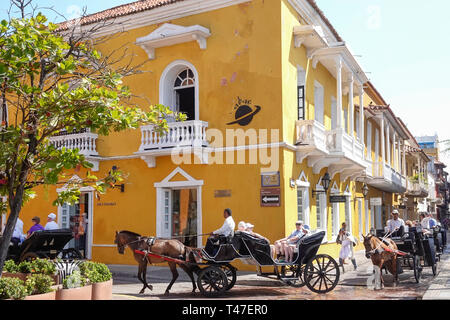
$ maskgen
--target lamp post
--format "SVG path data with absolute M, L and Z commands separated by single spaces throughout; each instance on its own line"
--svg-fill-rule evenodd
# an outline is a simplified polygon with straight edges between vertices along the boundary
M 324 176 L 323 176 L 321 180 L 322 182 L 322 186 L 324 190 L 312 190 L 312 197 L 314 198 L 317 193 L 324 193 L 326 194 L 329 188 L 331 180 L 330 176 L 328 172 L 326 172 Z

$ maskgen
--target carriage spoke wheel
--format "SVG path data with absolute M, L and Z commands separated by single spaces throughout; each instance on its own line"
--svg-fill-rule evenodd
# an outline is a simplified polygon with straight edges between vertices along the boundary
M 202 294 L 206 297 L 216 297 L 221 295 L 227 290 L 228 284 L 227 276 L 223 270 L 219 267 L 215 266 L 209 266 L 201 271 L 198 276 L 197 283 L 199 289 Z
M 79 250 L 77 250 L 74 248 L 68 248 L 70 249 L 65 249 L 57 256 L 60 257 L 63 259 L 73 260 L 77 259 L 81 259 L 83 258 L 82 255 Z
M 304 270 L 303 266 L 296 265 L 292 265 L 290 266 L 282 266 L 279 272 L 277 267 L 277 271 L 279 279 L 288 285 L 294 287 L 299 288 L 305 286 L 306 284 L 303 277 Z
M 422 268 L 420 264 L 420 257 L 416 255 L 412 258 L 413 262 L 413 264 L 414 276 L 417 284 L 418 283 L 419 283 L 421 278 L 422 272 Z
M 316 255 L 306 266 L 304 272 L 304 280 L 308 288 L 312 291 L 316 293 L 325 293 L 329 292 L 335 288 L 339 281 L 340 274 L 339 267 L 337 263 L 333 258 L 328 255 Z
M 230 290 L 235 284 L 237 279 L 236 268 L 229 264 L 222 264 L 224 265 L 220 265 L 220 267 L 225 274 L 227 278 L 227 282 L 228 284 L 226 288 L 226 290 Z

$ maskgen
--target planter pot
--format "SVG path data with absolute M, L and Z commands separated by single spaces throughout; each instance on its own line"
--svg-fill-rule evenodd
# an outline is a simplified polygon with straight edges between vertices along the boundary
M 53 291 L 48 293 L 42 294 L 32 295 L 25 297 L 24 301 L 25 300 L 55 300 L 56 298 L 56 291 Z
M 56 293 L 56 300 L 91 300 L 92 294 L 92 285 L 82 287 L 78 288 L 64 289 L 58 290 Z
M 92 300 L 112 300 L 112 290 L 113 280 L 111 279 L 108 281 L 97 283 L 92 284 Z
M 17 278 L 21 279 L 22 281 L 26 281 L 27 276 L 31 275 L 28 273 L 16 273 L 2 272 L 2 277 Z

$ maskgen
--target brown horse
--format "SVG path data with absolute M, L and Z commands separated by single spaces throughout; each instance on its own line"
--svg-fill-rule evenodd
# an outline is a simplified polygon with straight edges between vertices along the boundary
M 385 239 L 384 242 L 380 239 L 370 234 L 366 237 L 363 235 L 364 240 L 364 244 L 366 251 L 366 258 L 371 259 L 374 266 L 375 272 L 375 290 L 381 289 L 384 283 L 381 270 L 385 266 L 390 273 L 394 276 L 394 287 L 398 284 L 397 259 L 397 252 L 398 250 L 395 242 L 390 239 Z
M 168 295 L 171 288 L 176 279 L 178 278 L 177 265 L 181 267 L 189 276 L 192 282 L 193 288 L 192 292 L 195 292 L 196 286 L 194 279 L 193 272 L 196 266 L 189 266 L 180 262 L 167 261 L 161 258 L 157 258 L 152 256 L 145 256 L 134 251 L 137 250 L 145 252 L 150 252 L 157 255 L 164 256 L 184 261 L 194 261 L 193 254 L 194 249 L 186 246 L 178 240 L 170 240 L 154 239 L 154 242 L 149 245 L 149 237 L 144 237 L 136 233 L 128 231 L 116 232 L 114 244 L 117 244 L 119 254 L 124 254 L 125 248 L 128 246 L 132 251 L 135 259 L 138 263 L 138 278 L 144 285 L 139 294 L 143 294 L 146 288 L 153 290 L 153 286 L 148 284 L 146 278 L 147 264 L 154 264 L 167 262 L 172 273 L 172 280 L 166 289 L 165 294 Z

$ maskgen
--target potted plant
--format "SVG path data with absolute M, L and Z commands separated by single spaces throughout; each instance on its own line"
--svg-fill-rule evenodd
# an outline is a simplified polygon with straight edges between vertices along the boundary
M 50 275 L 42 274 L 33 274 L 28 277 L 25 283 L 27 290 L 29 295 L 24 300 L 56 300 L 56 291 L 52 289 L 52 285 L 54 285 L 54 281 Z
M 87 277 L 92 285 L 92 300 L 112 300 L 112 287 L 113 281 L 111 272 L 105 264 L 87 261 L 80 265 L 81 274 Z
M 21 279 L 12 277 L 2 277 L 0 280 L 0 300 L 6 300 L 4 299 L 15 300 L 22 300 L 27 296 L 28 292 L 26 287 L 24 283 Z
M 5 271 L 3 272 L 2 273 L 2 277 L 14 278 L 18 278 L 22 280 L 23 281 L 25 281 L 28 275 L 30 274 L 31 270 L 31 266 L 30 262 L 25 261 L 21 262 L 18 266 L 13 260 L 6 260 L 4 266 Z
M 57 273 L 56 266 L 53 262 L 48 259 L 36 259 L 31 262 L 31 273 L 34 274 L 43 274 L 51 277 L 55 284 L 59 284 L 59 277 Z
M 56 300 L 91 300 L 92 294 L 92 285 L 87 285 L 88 283 L 87 279 L 76 269 L 72 274 L 67 277 L 63 280 L 63 289 L 56 291 Z

